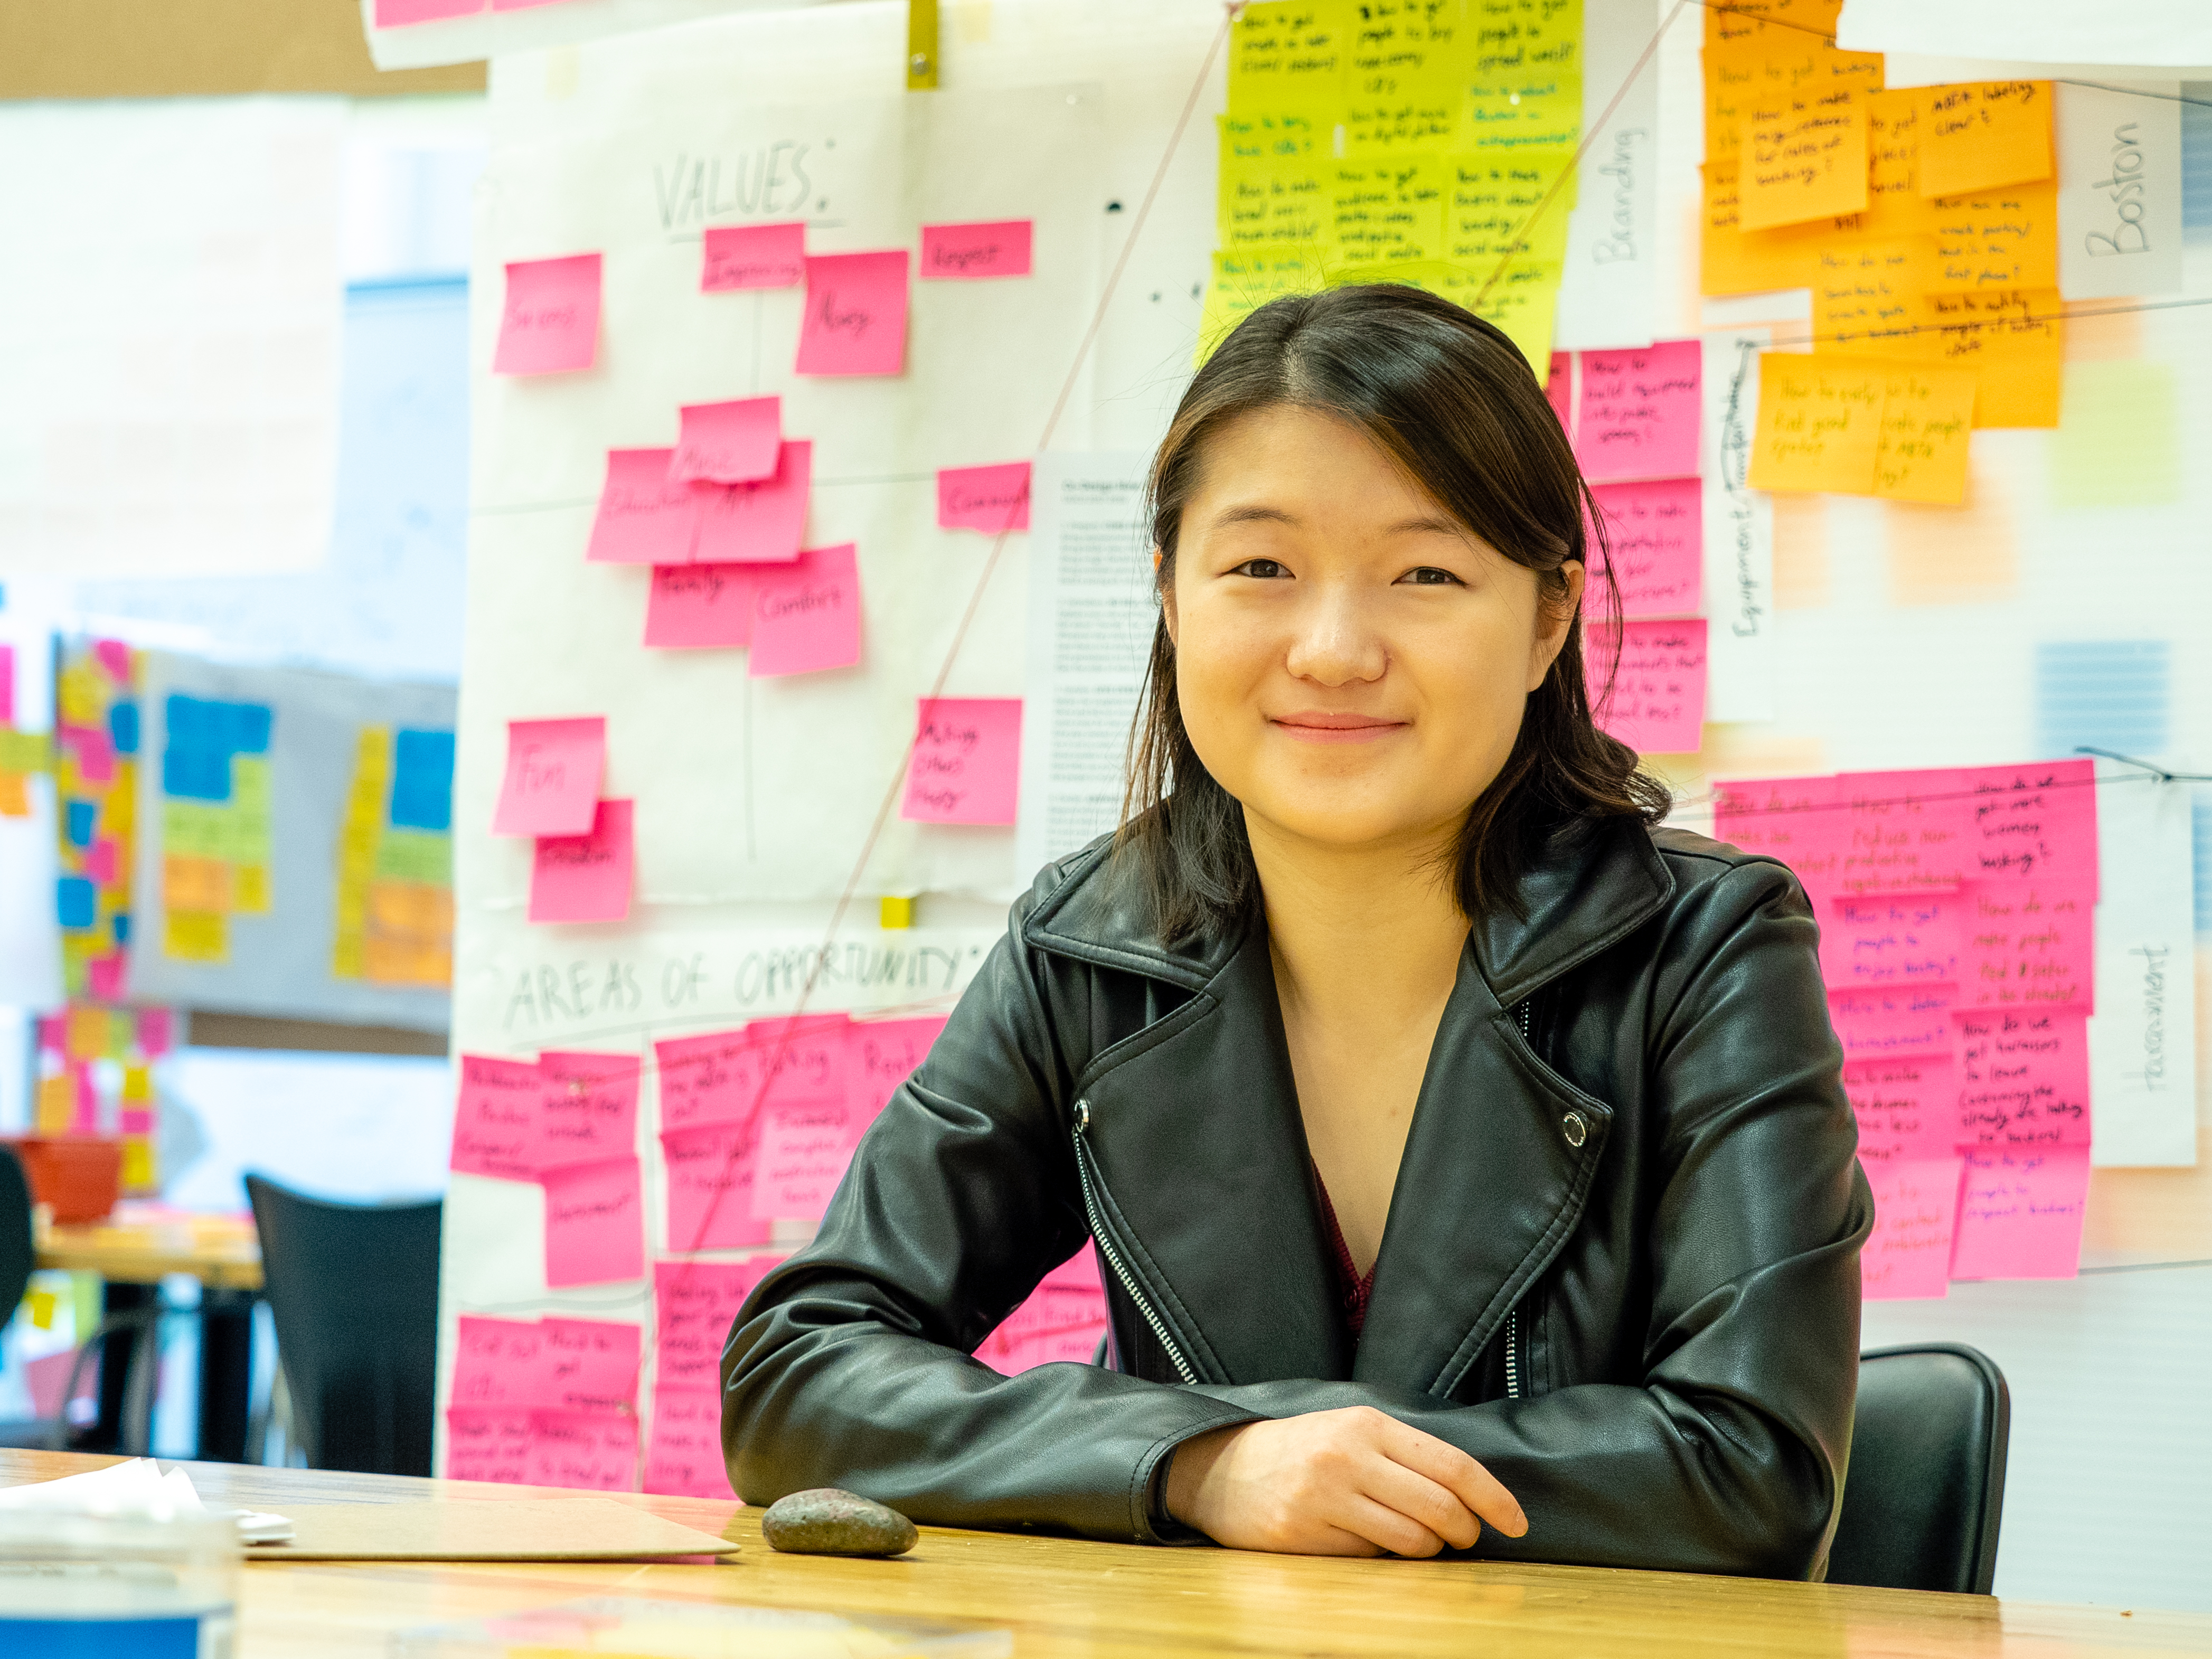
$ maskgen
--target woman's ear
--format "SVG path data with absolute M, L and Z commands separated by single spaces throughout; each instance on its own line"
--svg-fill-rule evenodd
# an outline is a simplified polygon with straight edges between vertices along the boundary
M 1551 600 L 1545 598 L 1540 577 L 1535 631 L 1532 645 L 1526 691 L 1533 693 L 1541 684 L 1559 655 L 1577 618 L 1586 584 L 1587 570 L 1583 562 L 1571 559 L 1559 568 L 1565 584 L 1565 591 Z
M 1164 553 L 1156 547 L 1152 556 L 1157 590 L 1160 601 L 1164 622 L 1171 646 L 1177 645 L 1177 621 L 1171 571 L 1168 581 L 1161 582 L 1159 578 L 1164 561 Z

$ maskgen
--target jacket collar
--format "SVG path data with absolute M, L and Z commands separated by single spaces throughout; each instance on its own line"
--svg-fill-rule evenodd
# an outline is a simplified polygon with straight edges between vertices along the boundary
M 1497 1001 L 1509 1007 L 1641 926 L 1666 904 L 1674 892 L 1674 880 L 1643 825 L 1632 819 L 1580 819 L 1557 833 L 1519 882 L 1520 916 L 1502 909 L 1474 923 L 1469 938 L 1475 961 Z M 1172 945 L 1164 939 L 1146 885 L 1110 864 L 1111 837 L 1105 837 L 1061 862 L 1062 881 L 1030 910 L 1023 926 L 1025 941 L 1049 952 L 1160 979 L 1194 991 L 1205 988 L 1239 951 L 1249 930 L 1231 926 Z

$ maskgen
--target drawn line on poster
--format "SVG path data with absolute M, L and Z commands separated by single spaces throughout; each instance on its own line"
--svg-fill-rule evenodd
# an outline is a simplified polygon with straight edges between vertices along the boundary
M 1844 796 L 1833 800 L 1770 806 L 1744 806 L 1731 809 L 1731 815 L 1743 817 L 1775 816 L 1985 799 L 1984 794 L 1972 791 L 1951 791 L 1888 797 Z M 2075 745 L 2073 754 L 2103 758 L 2142 769 L 2148 775 L 2094 779 L 2080 781 L 2055 781 L 2039 787 L 2039 791 L 2056 792 L 2079 787 L 2104 787 L 2152 782 L 2212 782 L 2212 774 L 2175 773 L 2147 762 L 2090 745 Z M 1674 804 L 1679 808 L 1717 804 L 1726 784 L 1698 794 L 1677 797 Z

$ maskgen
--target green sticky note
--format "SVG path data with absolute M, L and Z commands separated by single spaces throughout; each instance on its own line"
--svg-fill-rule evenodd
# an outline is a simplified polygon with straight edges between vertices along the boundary
M 2173 365 L 2161 361 L 2118 360 L 2071 362 L 2065 366 L 2059 423 L 2051 441 L 2047 474 L 2053 507 L 2096 507 L 2178 502 L 2182 499 L 2177 380 Z
M 241 805 L 234 809 L 229 821 L 229 858 L 233 862 L 247 865 L 267 865 L 270 860 L 270 836 L 269 815 L 265 808 L 250 808 Z
M 259 812 L 265 817 L 270 799 L 269 763 L 264 759 L 235 755 L 232 760 L 232 804 L 241 811 Z
M 161 812 L 161 848 L 166 854 L 228 860 L 230 844 L 229 814 L 226 809 L 204 803 L 171 798 L 163 799 Z
M 381 878 L 440 885 L 450 885 L 452 867 L 452 839 L 451 836 L 388 829 L 380 838 L 375 864 L 375 875 Z

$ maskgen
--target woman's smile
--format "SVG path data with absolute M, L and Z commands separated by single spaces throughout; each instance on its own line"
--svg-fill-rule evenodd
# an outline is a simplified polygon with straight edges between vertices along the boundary
M 1271 726 L 1297 741 L 1322 744 L 1340 744 L 1372 741 L 1411 730 L 1411 722 L 1355 713 L 1318 710 L 1304 710 L 1267 717 Z

